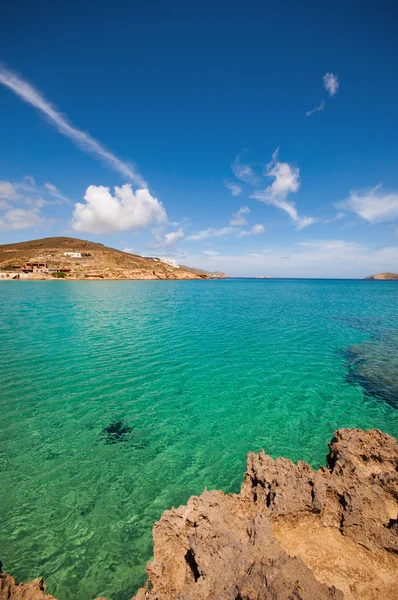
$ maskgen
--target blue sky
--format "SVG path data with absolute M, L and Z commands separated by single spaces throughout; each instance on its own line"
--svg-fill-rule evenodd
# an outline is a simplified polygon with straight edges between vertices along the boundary
M 398 270 L 398 155 L 397 151 L 398 43 L 395 28 L 398 10 L 393 2 L 366 3 L 336 2 L 327 6 L 319 2 L 251 3 L 159 3 L 111 2 L 56 4 L 44 1 L 37 5 L 16 0 L 0 20 L 0 244 L 60 234 L 81 237 L 142 254 L 171 256 L 186 264 L 243 276 L 361 277 L 374 272 Z

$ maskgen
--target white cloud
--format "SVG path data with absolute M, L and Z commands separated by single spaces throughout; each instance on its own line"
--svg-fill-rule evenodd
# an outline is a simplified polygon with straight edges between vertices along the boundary
M 207 256 L 216 256 L 220 255 L 220 253 L 216 251 L 210 250 L 205 250 L 201 253 Z
M 18 198 L 18 194 L 15 186 L 10 182 L 4 181 L 0 181 L 0 198 L 8 199 L 9 200 L 13 200 Z
M 242 164 L 240 161 L 240 154 L 235 159 L 231 166 L 233 172 L 236 177 L 241 180 L 251 184 L 255 185 L 259 182 L 259 178 L 256 175 L 253 170 L 250 166 L 246 164 Z
M 256 224 L 249 230 L 243 230 L 238 233 L 239 237 L 242 237 L 250 235 L 260 235 L 264 233 L 265 229 L 264 225 L 260 224 Z
M 42 94 L 26 81 L 16 74 L 0 65 L 0 82 L 11 90 L 22 99 L 36 108 L 43 113 L 62 135 L 68 138 L 76 145 L 84 151 L 99 158 L 111 168 L 141 187 L 147 187 L 146 183 L 139 173 L 137 173 L 133 166 L 124 162 L 111 152 L 106 149 L 102 144 L 85 132 L 80 130 L 72 125 L 65 116 L 58 111 Z
M 11 209 L 0 216 L 0 230 L 14 230 L 27 229 L 40 225 L 44 222 L 37 209 L 28 210 L 24 209 Z
M 388 193 L 383 192 L 381 184 L 372 189 L 360 191 L 362 192 L 351 191 L 349 198 L 335 206 L 354 213 L 358 215 L 372 224 L 381 222 L 390 221 L 398 218 L 398 193 L 394 192 Z
M 71 203 L 69 199 L 60 192 L 57 187 L 49 182 L 45 182 L 44 187 L 46 188 L 50 195 L 56 198 L 64 203 L 69 204 Z
M 229 235 L 237 231 L 236 227 L 227 227 L 216 229 L 211 227 L 205 230 L 202 230 L 196 234 L 191 235 L 186 238 L 189 240 L 196 241 L 204 239 L 211 237 L 220 237 L 224 236 Z
M 244 216 L 245 214 L 249 214 L 250 210 L 247 206 L 243 206 L 235 213 L 233 213 L 233 217 L 231 221 L 230 220 L 230 225 L 235 226 L 240 226 L 245 225 L 247 224 L 247 220 Z
M 252 227 L 251 232 L 254 235 L 259 235 L 263 233 L 264 233 L 265 229 L 264 225 L 260 224 L 256 224 Z
M 89 186 L 84 197 L 85 203 L 75 203 L 72 226 L 74 230 L 78 231 L 101 234 L 137 228 L 143 228 L 155 223 L 167 223 L 167 214 L 162 204 L 157 198 L 153 197 L 147 189 L 140 189 L 134 192 L 130 183 L 114 189 L 115 195 L 111 194 L 109 188 L 102 186 Z
M 241 186 L 235 183 L 231 182 L 225 182 L 225 186 L 231 191 L 233 197 L 234 196 L 238 196 L 242 193 L 242 189 Z
M 134 253 L 132 248 L 125 248 L 124 247 L 123 252 L 131 254 L 135 254 Z
M 279 148 L 274 153 L 271 161 L 266 167 L 265 175 L 275 180 L 264 190 L 256 190 L 250 197 L 279 208 L 287 212 L 296 225 L 297 229 L 302 229 L 318 221 L 318 219 L 311 217 L 300 217 L 294 203 L 287 200 L 287 196 L 291 193 L 297 192 L 300 186 L 299 175 L 299 168 L 293 166 L 288 163 L 280 162 L 278 158 Z
M 324 100 L 322 100 L 319 105 L 316 106 L 312 109 L 306 112 L 306 116 L 308 117 L 317 112 L 320 112 L 324 110 L 326 104 Z
M 323 84 L 324 88 L 328 91 L 330 96 L 332 97 L 338 92 L 339 86 L 339 81 L 337 75 L 327 72 L 323 77 Z
M 170 246 L 174 244 L 180 239 L 184 238 L 184 232 L 182 228 L 180 228 L 174 232 L 170 232 L 165 235 L 165 242 L 167 246 Z

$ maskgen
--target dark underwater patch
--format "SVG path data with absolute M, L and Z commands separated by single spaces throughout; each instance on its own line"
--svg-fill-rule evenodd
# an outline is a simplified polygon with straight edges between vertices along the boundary
M 112 444 L 120 442 L 124 442 L 128 440 L 131 433 L 132 433 L 132 428 L 120 421 L 118 421 L 109 425 L 102 430 L 102 434 L 105 439 L 105 443 Z
M 398 331 L 390 331 L 390 333 L 382 336 L 380 339 L 375 339 L 366 341 L 348 348 L 345 354 L 348 368 L 347 382 L 353 384 L 359 384 L 367 395 L 386 402 L 395 408 L 398 408 Z
M 114 444 L 118 443 L 123 444 L 128 444 L 128 445 L 138 449 L 142 449 L 148 446 L 148 441 L 143 437 L 142 432 L 133 430 L 131 427 L 122 421 L 117 421 L 103 428 L 101 432 L 101 436 L 104 440 L 106 444 Z

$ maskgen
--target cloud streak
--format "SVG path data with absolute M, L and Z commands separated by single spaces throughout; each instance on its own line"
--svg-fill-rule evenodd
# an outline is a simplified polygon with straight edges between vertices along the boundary
M 297 192 L 300 186 L 299 174 L 300 174 L 299 168 L 293 166 L 288 163 L 279 161 L 279 148 L 273 154 L 271 162 L 266 166 L 265 175 L 273 179 L 273 183 L 264 190 L 256 190 L 250 197 L 274 206 L 286 212 L 293 221 L 299 230 L 304 228 L 318 221 L 318 219 L 311 217 L 300 217 L 294 203 L 287 200 L 287 196 L 291 193 Z
M 319 105 L 316 106 L 312 109 L 306 112 L 306 116 L 308 117 L 317 112 L 321 112 L 324 110 L 326 103 L 324 100 L 322 100 Z
M 0 65 L 0 83 L 10 89 L 19 97 L 24 101 L 39 110 L 55 127 L 60 133 L 69 139 L 78 147 L 85 152 L 93 156 L 98 158 L 109 167 L 124 177 L 133 182 L 139 187 L 146 188 L 147 184 L 140 174 L 135 170 L 133 166 L 123 161 L 107 149 L 89 134 L 77 128 L 69 122 L 68 118 L 58 111 L 56 107 L 49 102 L 42 94 L 29 83 L 13 72 Z

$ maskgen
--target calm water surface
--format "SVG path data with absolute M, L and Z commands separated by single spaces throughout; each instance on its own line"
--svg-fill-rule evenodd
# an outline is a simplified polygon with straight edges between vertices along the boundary
M 348 281 L 235 280 L 207 282 L 0 282 L 0 477 L 0 555 L 5 569 L 24 581 L 43 574 L 50 592 L 62 600 L 89 600 L 99 595 L 115 600 L 126 600 L 145 579 L 145 564 L 152 554 L 151 528 L 164 509 L 186 502 L 190 495 L 201 493 L 205 487 L 238 492 L 244 473 L 247 451 L 264 449 L 271 455 L 307 460 L 315 467 L 324 462 L 333 429 L 344 427 L 376 427 L 398 437 L 398 282 Z

